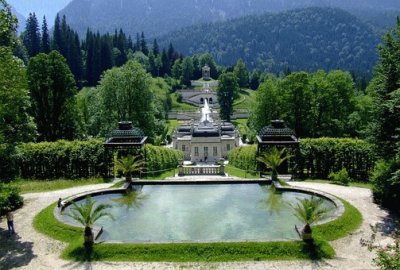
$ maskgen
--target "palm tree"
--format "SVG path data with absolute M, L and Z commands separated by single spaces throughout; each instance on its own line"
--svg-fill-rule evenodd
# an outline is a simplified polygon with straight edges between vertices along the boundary
M 323 207 L 323 199 L 312 196 L 310 199 L 305 198 L 303 199 L 297 199 L 300 201 L 296 205 L 292 206 L 295 211 L 295 216 L 299 218 L 305 225 L 301 232 L 303 240 L 312 240 L 312 232 L 311 225 L 325 218 L 327 214 L 330 210 Z
M 117 170 L 122 170 L 122 171 L 125 176 L 127 182 L 131 182 L 132 178 L 132 173 L 141 171 L 143 167 L 144 163 L 140 158 L 142 158 L 138 155 L 135 156 L 129 155 L 125 157 L 120 158 L 122 159 L 117 160 L 116 165 Z
M 286 153 L 285 152 L 285 148 L 279 150 L 275 147 L 274 146 L 271 150 L 257 157 L 257 160 L 262 163 L 268 168 L 272 169 L 272 181 L 277 181 L 278 179 L 278 174 L 277 170 L 280 165 L 286 160 L 290 159 L 293 156 Z
M 107 216 L 113 219 L 112 215 L 105 210 L 112 207 L 111 205 L 101 204 L 94 206 L 94 202 L 90 196 L 87 196 L 85 202 L 85 203 L 79 205 L 72 201 L 73 208 L 72 206 L 71 211 L 72 212 L 65 214 L 75 220 L 84 226 L 84 246 L 87 248 L 91 248 L 94 243 L 94 236 L 92 228 L 95 222 L 101 218 Z

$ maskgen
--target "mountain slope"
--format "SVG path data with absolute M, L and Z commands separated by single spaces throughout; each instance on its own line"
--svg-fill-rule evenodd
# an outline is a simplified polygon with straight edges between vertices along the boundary
M 159 45 L 164 46 L 171 42 L 177 50 L 186 55 L 207 52 L 212 52 L 219 63 L 232 66 L 240 57 L 244 60 L 248 67 L 271 71 L 281 71 L 287 68 L 294 70 L 304 70 L 313 71 L 319 69 L 330 70 L 340 68 L 355 71 L 369 72 L 376 61 L 376 46 L 379 42 L 378 36 L 370 26 L 362 22 L 354 16 L 340 9 L 328 8 L 307 8 L 274 14 L 268 13 L 257 16 L 249 16 L 225 22 L 212 23 L 189 27 L 169 34 L 159 39 Z
M 137 32 L 145 31 L 147 37 L 152 37 L 167 33 L 184 27 L 200 23 L 220 21 L 252 14 L 260 14 L 267 11 L 276 12 L 295 8 L 315 6 L 326 6 L 338 7 L 348 10 L 356 10 L 360 11 L 367 10 L 391 10 L 396 9 L 400 10 L 400 1 L 395 0 L 275 0 L 167 0 L 89 0 L 74 0 L 59 13 L 66 16 L 68 22 L 79 34 L 84 34 L 88 27 L 101 32 L 112 32 L 117 28 L 123 28 L 126 33 L 132 36 Z

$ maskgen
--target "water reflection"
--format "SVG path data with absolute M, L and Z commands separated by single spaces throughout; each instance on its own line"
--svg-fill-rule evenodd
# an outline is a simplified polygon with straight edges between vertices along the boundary
M 271 186 L 262 185 L 261 188 L 265 194 L 265 198 L 260 201 L 260 205 L 261 209 L 267 209 L 269 215 L 278 214 L 286 207 L 285 202 L 284 202 L 282 197 L 282 193 L 280 192 L 275 191 Z
M 143 205 L 144 199 L 145 201 L 148 197 L 148 196 L 142 193 L 141 190 L 127 190 L 127 192 L 120 197 L 112 199 L 111 200 L 121 207 L 126 207 L 126 210 L 133 209 L 138 209 L 142 207 Z

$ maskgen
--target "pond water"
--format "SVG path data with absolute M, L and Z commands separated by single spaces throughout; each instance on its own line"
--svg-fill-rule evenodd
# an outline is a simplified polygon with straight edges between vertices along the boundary
M 92 197 L 96 203 L 109 204 L 113 206 L 109 210 L 113 216 L 114 220 L 107 217 L 101 219 L 95 224 L 104 228 L 99 240 L 114 241 L 139 242 L 209 241 L 240 241 L 281 240 L 300 239 L 294 228 L 295 224 L 300 224 L 299 220 L 294 215 L 294 209 L 290 206 L 297 203 L 299 199 L 312 197 L 308 194 L 293 192 L 274 193 L 270 185 L 248 184 L 220 184 L 216 185 L 144 185 L 127 194 L 109 194 Z M 334 210 L 336 205 L 325 199 L 324 207 Z M 63 219 L 72 223 L 71 218 L 63 215 Z M 64 213 L 69 213 L 71 206 L 65 208 Z

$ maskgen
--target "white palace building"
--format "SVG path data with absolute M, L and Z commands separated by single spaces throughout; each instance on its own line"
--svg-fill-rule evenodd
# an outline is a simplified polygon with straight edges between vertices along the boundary
M 173 148 L 183 151 L 185 160 L 198 163 L 213 163 L 217 162 L 222 158 L 226 159 L 230 150 L 239 146 L 240 134 L 233 124 L 229 122 L 215 121 L 212 118 L 212 113 L 207 99 L 204 99 L 204 108 L 201 108 L 201 120 L 190 124 L 185 124 L 178 127 L 173 134 Z

